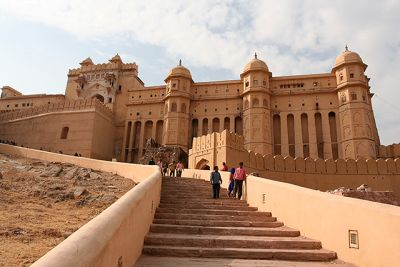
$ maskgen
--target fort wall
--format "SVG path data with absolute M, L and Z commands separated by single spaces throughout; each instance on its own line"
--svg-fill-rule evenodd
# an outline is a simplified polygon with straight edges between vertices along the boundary
M 114 125 L 112 119 L 112 112 L 96 99 L 88 101 L 66 101 L 32 108 L 0 115 L 0 140 L 14 141 L 19 145 L 32 148 L 55 152 L 60 152 L 71 155 L 78 154 L 87 157 L 110 160 L 113 156 L 113 151 Z
M 143 247 L 144 238 L 148 232 L 154 216 L 155 210 L 160 201 L 161 183 L 161 176 L 158 167 L 96 160 L 87 158 L 81 158 L 7 145 L 0 144 L 0 153 L 44 160 L 75 164 L 82 167 L 109 172 L 113 172 L 140 183 L 119 199 L 112 205 L 82 227 L 32 265 L 36 267 L 58 266 L 62 267 L 73 266 L 132 266 L 141 255 Z
M 345 160 L 341 159 L 334 160 L 330 159 L 317 159 L 297 157 L 293 158 L 289 156 L 284 157 L 280 155 L 263 155 L 245 150 L 243 143 L 243 137 L 236 134 L 225 131 L 221 133 L 214 133 L 199 137 L 193 139 L 193 147 L 189 152 L 189 168 L 200 169 L 207 164 L 212 168 L 214 166 L 221 166 L 222 162 L 226 162 L 229 167 L 237 167 L 239 162 L 243 162 L 248 173 L 255 172 L 261 176 L 273 180 L 290 183 L 304 187 L 325 191 L 335 189 L 339 187 L 357 188 L 360 184 L 366 184 L 374 190 L 386 190 L 393 191 L 400 197 L 400 158 L 376 159 L 360 159 L 356 160 L 350 159 Z
M 399 158 L 400 156 L 400 144 L 394 144 L 390 145 L 383 145 L 379 146 L 378 155 L 381 158 Z
M 321 240 L 323 248 L 337 252 L 337 256 L 342 260 L 360 266 L 372 267 L 379 266 L 398 266 L 400 262 L 400 255 L 398 251 L 400 244 L 400 234 L 398 227 L 400 220 L 400 207 L 340 196 L 267 179 L 259 177 L 249 176 L 244 186 L 245 192 L 244 196 L 250 205 L 257 207 L 259 211 L 269 211 L 280 221 L 284 222 L 289 227 L 301 230 L 301 234 L 308 237 Z M 187 169 L 182 174 L 186 177 L 209 180 L 210 171 Z M 350 230 L 357 234 L 358 248 L 350 248 Z M 223 172 L 223 187 L 227 188 L 227 173 Z

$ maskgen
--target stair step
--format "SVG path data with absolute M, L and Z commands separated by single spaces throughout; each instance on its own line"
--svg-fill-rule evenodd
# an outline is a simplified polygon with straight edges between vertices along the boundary
M 267 212 L 245 211 L 229 210 L 207 209 L 189 209 L 183 208 L 185 209 L 173 208 L 157 208 L 157 212 L 162 213 L 166 213 L 187 214 L 205 214 L 209 215 L 213 214 L 218 215 L 230 215 L 247 216 L 262 217 L 267 216 L 271 216 L 271 212 Z
M 356 267 L 352 264 L 349 264 L 339 260 L 335 260 L 327 262 L 296 261 L 267 259 L 246 259 L 212 258 L 180 257 L 163 257 L 147 255 L 141 255 L 141 256 L 134 266 L 137 267 L 161 267 L 182 266 L 199 267 L 219 267 L 223 266 L 236 267 L 252 267 L 256 266 L 261 267 L 289 267 L 334 267 Z
M 299 250 L 277 249 L 258 249 L 250 248 L 252 249 L 242 248 L 214 248 L 192 247 L 164 246 L 151 246 L 145 245 L 143 250 L 144 254 L 151 255 L 164 256 L 187 257 L 221 258 L 244 259 L 264 259 L 287 260 L 310 261 L 328 261 L 335 260 L 337 257 L 335 252 L 322 249 L 318 250 Z
M 240 206 L 248 206 L 248 205 L 245 201 L 241 200 L 225 199 L 215 199 L 211 198 L 207 199 L 208 198 L 202 199 L 192 199 L 194 200 L 188 199 L 179 199 L 174 197 L 170 197 L 166 198 L 162 196 L 160 202 L 164 203 L 168 203 L 181 204 L 185 205 L 188 204 L 188 200 L 190 202 L 194 202 L 198 204 L 210 204 L 219 205 Z
M 308 239 L 303 237 L 280 237 L 258 236 L 250 236 L 218 235 L 193 235 L 181 234 L 159 233 L 151 233 L 146 236 L 144 243 L 146 245 L 182 246 L 191 247 L 224 248 L 253 248 L 276 249 L 321 249 L 321 241 Z
M 221 210 L 225 210 L 246 211 L 255 211 L 259 210 L 255 207 L 243 206 L 231 206 L 219 204 L 213 204 L 191 203 L 187 203 L 181 208 L 198 209 L 204 209 Z M 175 203 L 165 203 L 161 202 L 159 205 L 160 208 L 178 208 L 178 205 Z
M 152 224 L 150 228 L 150 232 L 155 233 L 169 233 L 192 234 L 220 235 L 242 235 L 265 236 L 278 236 L 295 237 L 300 235 L 300 231 L 292 229 L 285 226 L 273 228 L 239 227 L 225 227 L 203 226 L 193 226 L 179 225 L 157 224 Z
M 205 214 L 197 214 L 163 213 L 156 213 L 155 215 L 155 219 L 165 219 L 188 220 L 208 220 L 212 221 L 217 220 L 221 221 L 223 220 L 230 221 L 228 220 L 239 221 L 246 221 L 248 220 L 266 222 L 271 222 L 276 221 L 276 217 L 266 216 L 251 216 L 229 215 L 219 215 L 209 214 L 211 215 Z
M 240 259 L 247 260 L 270 260 L 275 262 L 279 260 L 292 261 L 334 261 L 337 257 L 335 252 L 324 250 L 320 241 L 310 239 L 300 236 L 300 232 L 285 226 L 268 212 L 257 212 L 257 208 L 248 206 L 247 201 L 229 198 L 225 188 L 221 189 L 219 199 L 212 199 L 212 189 L 209 182 L 200 179 L 164 177 L 162 183 L 161 200 L 149 232 L 144 241 L 143 253 L 160 257 L 190 257 Z
M 227 225 L 234 227 L 278 227 L 283 226 L 283 223 L 278 221 L 271 222 L 263 221 L 242 221 L 220 220 L 207 221 L 203 220 L 187 220 L 167 219 L 154 219 L 153 223 L 158 224 L 166 224 L 181 225 L 204 226 L 215 226 L 220 227 L 229 226 Z

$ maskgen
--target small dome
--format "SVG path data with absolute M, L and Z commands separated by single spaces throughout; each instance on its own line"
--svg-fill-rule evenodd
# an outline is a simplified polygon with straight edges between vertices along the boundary
M 257 58 L 257 54 L 255 54 L 255 56 L 251 61 L 246 64 L 243 70 L 242 74 L 244 74 L 248 72 L 249 71 L 264 71 L 269 72 L 269 70 L 267 64 L 263 61 Z
M 121 62 L 122 64 L 122 60 L 118 53 L 116 55 L 109 60 L 109 62 L 113 63 L 117 63 Z
M 80 66 L 84 66 L 93 65 L 94 64 L 90 57 L 87 58 L 78 64 L 82 65 Z
M 168 79 L 170 77 L 185 77 L 191 79 L 192 79 L 192 77 L 190 71 L 185 67 L 181 65 L 181 60 L 179 64 L 179 65 L 170 70 L 170 72 L 168 74 L 166 79 Z
M 346 45 L 345 51 L 336 58 L 334 68 L 332 69 L 335 69 L 340 66 L 344 64 L 355 63 L 361 64 L 365 66 L 366 67 L 367 65 L 363 63 L 363 62 L 360 56 L 355 52 L 349 51 Z

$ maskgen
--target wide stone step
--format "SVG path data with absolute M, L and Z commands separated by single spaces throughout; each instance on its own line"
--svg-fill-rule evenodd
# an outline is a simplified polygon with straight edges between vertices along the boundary
M 245 206 L 231 206 L 219 204 L 208 204 L 190 203 L 186 203 L 184 206 L 180 205 L 179 206 L 184 209 L 184 208 L 193 209 L 202 209 L 223 210 L 227 210 L 246 211 L 256 211 L 259 209 L 255 207 Z M 161 202 L 159 205 L 160 208 L 174 208 L 179 209 L 178 205 L 175 203 L 165 203 Z
M 214 209 L 189 209 L 185 208 L 181 209 L 177 208 L 163 208 L 159 207 L 156 212 L 161 213 L 166 213 L 187 214 L 200 214 L 213 215 L 211 214 L 220 215 L 229 215 L 234 216 L 232 215 L 243 216 L 250 216 L 257 217 L 272 216 L 271 212 L 267 212 L 247 211 L 230 210 Z
M 201 198 L 195 199 L 182 198 L 180 199 L 172 196 L 170 197 L 161 197 L 160 201 L 163 203 L 181 204 L 185 205 L 189 203 L 188 202 L 192 201 L 193 203 L 202 204 L 224 205 L 237 206 L 249 206 L 246 202 L 242 200 L 224 199 L 214 199 L 210 198 L 210 199 L 205 198 L 205 199 Z
M 200 200 L 213 200 L 213 196 L 211 192 L 207 193 L 201 194 L 195 194 L 191 195 L 187 194 L 166 194 L 162 193 L 161 195 L 161 199 L 175 199 L 188 201 L 187 200 L 193 201 Z M 220 195 L 218 199 L 218 200 L 225 201 L 237 201 L 231 197 L 229 197 L 226 195 Z
M 162 182 L 162 186 L 177 186 L 175 185 L 182 186 L 209 186 L 212 184 L 208 181 L 199 179 L 191 179 L 187 180 L 183 179 L 177 179 L 173 180 L 163 180 Z
M 263 267 L 312 267 L 355 267 L 355 265 L 346 263 L 339 260 L 325 262 L 317 261 L 302 261 L 266 259 L 242 259 L 216 258 L 176 257 L 162 257 L 142 254 L 138 261 L 133 265 L 136 267 L 165 267 L 178 266 L 182 267 L 186 266 L 195 267 L 219 267 L 223 266 L 236 267 L 256 267 L 254 266 Z
M 167 224 L 180 225 L 203 226 L 211 226 L 222 227 L 226 226 L 239 227 L 278 227 L 283 226 L 283 223 L 278 221 L 269 222 L 267 221 L 254 221 L 250 220 L 244 221 L 220 220 L 211 220 L 213 221 L 200 220 L 166 219 L 154 219 L 153 222 L 155 224 Z
M 168 233 L 191 234 L 221 235 L 234 235 L 271 236 L 292 237 L 296 237 L 300 235 L 299 231 L 284 226 L 282 227 L 271 228 L 249 227 L 225 227 L 203 226 L 193 226 L 179 225 L 157 224 L 152 224 L 150 228 L 150 232 L 155 233 Z
M 165 190 L 163 188 L 161 194 L 164 196 L 175 195 L 186 196 L 190 197 L 191 196 L 208 196 L 213 194 L 212 188 L 210 186 L 210 188 L 199 190 L 194 191 L 196 192 L 190 192 L 190 191 L 185 189 L 181 191 L 182 190 Z M 220 197 L 228 197 L 227 192 L 227 190 L 220 190 Z
M 218 235 L 191 235 L 181 234 L 159 233 L 149 233 L 146 237 L 144 243 L 146 245 L 182 246 L 191 247 L 224 248 L 253 248 L 276 249 L 318 249 L 322 248 L 320 241 L 310 239 L 302 237 L 280 237 L 258 236 L 250 236 Z
M 335 252 L 321 249 L 319 250 L 303 250 L 281 249 L 260 249 L 250 248 L 252 249 L 244 248 L 215 248 L 193 247 L 163 246 L 155 246 L 145 245 L 143 249 L 143 253 L 149 255 L 183 257 L 193 257 L 216 258 L 248 259 L 264 259 L 287 260 L 310 261 L 328 261 L 335 260 L 337 257 Z
M 185 188 L 181 188 L 173 187 L 174 188 L 166 187 L 168 188 L 164 187 L 161 188 L 163 193 L 183 193 L 192 194 L 207 193 L 212 192 L 212 187 L 213 186 L 209 185 L 205 187 L 195 187 L 195 190 L 193 187 L 189 188 L 183 187 Z M 220 193 L 225 193 L 225 195 L 228 191 L 226 189 L 222 188 L 220 189 Z
M 155 215 L 155 219 L 164 219 L 187 220 L 208 220 L 212 221 L 217 220 L 223 221 L 222 220 L 230 221 L 228 220 L 237 221 L 246 221 L 248 220 L 266 222 L 272 222 L 276 221 L 276 217 L 266 216 L 262 216 L 264 217 L 258 216 L 251 216 L 229 215 L 218 215 L 210 214 L 212 215 L 202 214 L 186 214 L 166 213 L 156 213 Z

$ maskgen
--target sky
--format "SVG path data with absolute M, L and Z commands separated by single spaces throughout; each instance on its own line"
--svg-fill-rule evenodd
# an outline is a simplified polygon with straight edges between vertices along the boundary
M 169 70 L 182 59 L 183 65 L 190 69 L 195 82 L 204 81 L 238 79 L 243 66 L 257 53 L 259 58 L 265 61 L 274 76 L 330 72 L 337 56 L 348 46 L 351 51 L 357 52 L 368 66 L 366 73 L 370 80 L 374 111 L 381 144 L 400 143 L 400 95 L 399 81 L 400 75 L 400 0 L 365 1 L 361 0 L 339 0 L 331 1 L 309 0 L 282 0 L 278 1 L 256 0 L 249 1 L 195 0 L 176 0 L 172 1 L 158 0 L 139 1 L 133 0 L 0 0 L 0 86 L 9 85 L 25 94 L 64 94 L 68 69 L 77 68 L 82 60 L 90 56 L 95 63 L 105 63 L 118 52 L 124 62 L 136 62 L 139 66 L 139 77 L 144 81 L 146 86 L 161 85 Z

